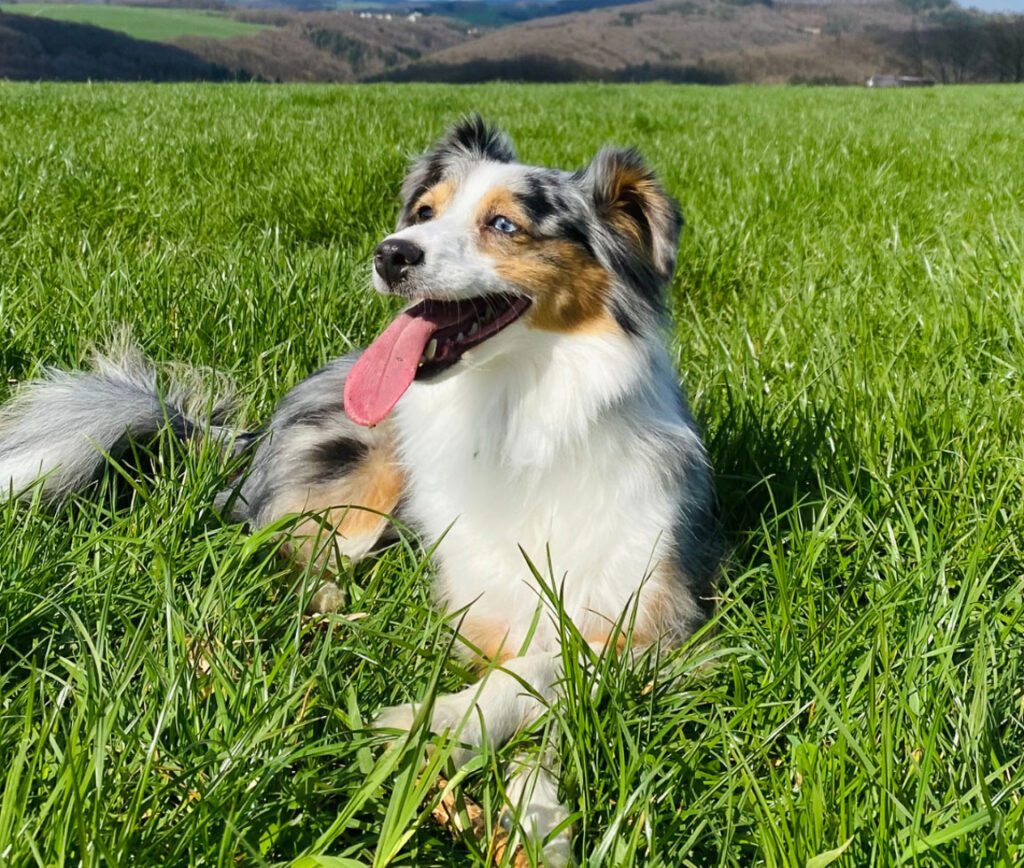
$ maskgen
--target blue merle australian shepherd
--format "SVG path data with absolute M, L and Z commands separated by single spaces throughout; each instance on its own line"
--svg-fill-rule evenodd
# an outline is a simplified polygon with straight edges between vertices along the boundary
M 366 350 L 334 360 L 286 394 L 263 433 L 233 435 L 193 415 L 174 392 L 157 393 L 153 369 L 133 350 L 101 356 L 92 372 L 56 373 L 26 385 L 0 413 L 0 486 L 13 494 L 35 491 L 58 500 L 97 478 L 108 455 L 167 426 L 179 436 L 230 436 L 253 452 L 251 467 L 230 501 L 238 518 L 260 527 L 289 514 L 301 514 L 289 544 L 295 558 L 360 559 L 376 548 L 390 527 L 384 516 L 398 514 L 436 548 L 435 595 L 439 608 L 455 614 L 464 653 L 492 662 L 485 680 L 435 700 L 431 728 L 453 731 L 470 750 L 485 738 L 498 745 L 535 720 L 560 693 L 560 630 L 553 617 L 537 619 L 539 588 L 525 558 L 551 567 L 567 614 L 594 649 L 625 650 L 617 624 L 631 610 L 630 650 L 685 639 L 705 618 L 721 551 L 707 457 L 665 346 L 665 291 L 673 273 L 681 219 L 677 208 L 635 151 L 606 148 L 576 172 L 522 165 L 505 135 L 473 117 L 457 125 L 413 165 L 404 183 L 398 227 L 374 251 L 372 286 L 409 304 Z M 549 762 L 514 765 L 507 792 L 522 830 L 542 843 L 546 865 L 570 861 L 569 824 Z M 381 727 L 410 727 L 416 708 L 407 704 L 382 711 Z M 323 612 L 341 604 L 336 587 L 325 585 L 312 604 Z M 333 532 L 329 546 L 322 546 L 324 518 Z

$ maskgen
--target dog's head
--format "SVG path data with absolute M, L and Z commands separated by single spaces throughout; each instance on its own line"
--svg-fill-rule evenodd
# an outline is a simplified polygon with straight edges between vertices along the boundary
M 402 207 L 397 230 L 381 242 L 374 254 L 374 285 L 379 291 L 403 296 L 415 302 L 365 353 L 363 367 L 374 366 L 373 396 L 358 395 L 371 410 L 351 413 L 356 420 L 373 425 L 387 401 L 391 406 L 414 378 L 430 378 L 451 367 L 468 352 L 516 322 L 530 329 L 567 333 L 611 331 L 633 336 L 649 333 L 660 318 L 665 288 L 673 273 L 681 219 L 677 207 L 635 151 L 605 148 L 585 168 L 573 173 L 519 164 L 512 144 L 504 134 L 472 116 L 456 126 L 413 165 L 402 187 Z M 368 392 L 362 371 L 352 391 Z

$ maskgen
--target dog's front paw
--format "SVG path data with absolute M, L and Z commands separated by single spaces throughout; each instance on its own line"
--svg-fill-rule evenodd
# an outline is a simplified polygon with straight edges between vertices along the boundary
M 326 582 L 311 596 L 305 611 L 306 615 L 328 614 L 340 611 L 344 607 L 346 600 L 344 591 L 333 582 Z
M 474 755 L 481 744 L 481 730 L 478 713 L 475 705 L 476 691 L 471 688 L 462 692 L 436 697 L 426 729 L 435 734 L 446 734 L 464 746 L 453 750 L 452 755 L 456 765 L 464 764 Z M 406 731 L 412 730 L 422 705 L 411 703 L 384 708 L 373 722 L 374 729 L 396 729 Z
M 556 780 L 548 771 L 536 765 L 521 765 L 513 771 L 506 785 L 507 804 L 499 816 L 499 823 L 510 836 L 517 826 L 535 848 L 539 848 L 544 868 L 565 868 L 576 863 L 572 855 L 570 815 L 568 808 L 559 800 Z
M 416 714 L 416 708 L 412 703 L 387 707 L 381 710 L 372 722 L 372 729 L 393 729 L 407 731 L 412 730 Z

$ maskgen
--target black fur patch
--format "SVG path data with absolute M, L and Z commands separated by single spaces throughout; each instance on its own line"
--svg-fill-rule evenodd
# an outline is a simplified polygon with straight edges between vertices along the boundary
M 313 469 L 318 477 L 332 478 L 347 470 L 367 454 L 369 448 L 363 443 L 349 437 L 339 437 L 322 441 L 311 449 L 310 460 Z
M 571 219 L 558 223 L 557 231 L 563 237 L 581 247 L 586 253 L 592 257 L 595 255 L 594 247 L 587 226 L 582 222 L 573 222 Z
M 527 182 L 527 192 L 518 197 L 521 205 L 535 224 L 540 223 L 555 213 L 555 206 L 550 195 L 543 182 L 535 178 L 530 178 Z
M 633 311 L 629 310 L 623 299 L 614 296 L 611 303 L 612 314 L 615 320 L 622 330 L 628 335 L 635 337 L 639 336 L 642 332 L 641 324 L 642 320 L 637 317 Z
M 456 165 L 467 160 L 486 160 L 502 163 L 510 163 L 516 160 L 515 149 L 508 137 L 497 127 L 488 126 L 477 113 L 463 119 L 446 133 L 431 150 L 414 162 L 402 186 L 403 204 L 399 222 L 400 228 L 412 222 L 412 210 L 416 203 L 425 192 L 445 178 Z
M 619 243 L 609 247 L 607 251 L 613 269 L 632 292 L 655 313 L 662 314 L 665 306 L 664 292 L 665 278 L 659 274 L 650 259 L 641 255 L 633 248 Z
M 461 120 L 441 143 L 450 147 L 456 146 L 476 157 L 502 163 L 510 163 L 516 161 L 516 153 L 509 139 L 499 128 L 488 126 L 479 114 L 474 114 Z

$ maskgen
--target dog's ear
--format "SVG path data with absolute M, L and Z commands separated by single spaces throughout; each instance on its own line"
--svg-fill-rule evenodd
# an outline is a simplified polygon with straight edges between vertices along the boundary
M 408 223 L 411 217 L 411 209 L 424 193 L 439 182 L 457 162 L 469 160 L 483 160 L 502 163 L 510 163 L 516 160 L 515 148 L 506 134 L 496 127 L 488 125 L 477 113 L 462 119 L 445 133 L 426 154 L 414 160 L 402 186 L 402 211 L 399 222 L 400 228 Z
M 576 177 L 593 201 L 598 217 L 631 252 L 651 262 L 660 280 L 668 280 L 673 273 L 679 236 L 683 221 L 677 203 L 663 191 L 654 174 L 634 149 L 603 148 L 586 168 L 577 173 Z

